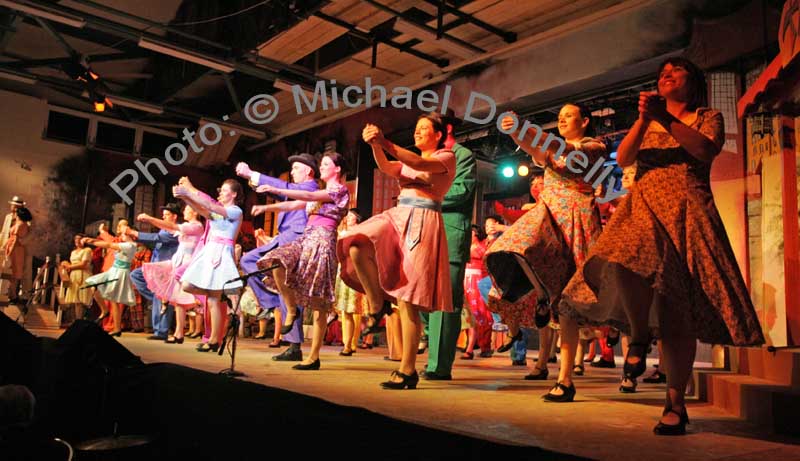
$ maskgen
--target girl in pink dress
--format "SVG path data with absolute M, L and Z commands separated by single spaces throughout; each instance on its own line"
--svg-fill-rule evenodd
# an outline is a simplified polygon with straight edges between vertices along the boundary
M 439 114 L 425 113 L 418 118 L 414 135 L 415 145 L 421 152 L 419 156 L 386 140 L 378 127 L 368 124 L 362 132 L 363 140 L 371 145 L 378 168 L 383 172 L 399 180 L 401 188 L 397 206 L 387 210 L 350 229 L 338 242 L 337 251 L 341 266 L 341 278 L 346 284 L 367 295 L 371 311 L 373 325 L 383 315 L 393 313 L 383 301 L 387 300 L 399 306 L 403 342 L 400 366 L 382 386 L 387 389 L 415 388 L 419 379 L 415 366 L 421 323 L 419 311 L 452 311 L 452 289 L 449 276 L 448 250 L 441 210 L 441 203 L 455 176 L 456 161 L 453 152 L 444 148 L 446 131 Z M 388 161 L 387 152 L 400 161 Z
M 182 344 L 184 339 L 184 326 L 186 311 L 199 305 L 198 301 L 195 296 L 183 290 L 180 283 L 180 279 L 190 262 L 196 247 L 204 232 L 204 224 L 200 221 L 198 213 L 191 206 L 185 205 L 183 212 L 184 223 L 178 224 L 156 218 L 143 213 L 137 217 L 137 221 L 148 223 L 161 229 L 169 231 L 178 237 L 179 242 L 178 249 L 170 260 L 153 263 L 145 263 L 142 268 L 148 288 L 159 298 L 163 301 L 163 305 L 170 304 L 175 305 L 176 326 L 174 335 L 167 338 L 166 342 Z

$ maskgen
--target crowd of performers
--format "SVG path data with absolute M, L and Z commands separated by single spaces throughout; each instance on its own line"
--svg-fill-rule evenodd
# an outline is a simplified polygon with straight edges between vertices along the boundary
M 571 151 L 582 151 L 590 166 L 607 154 L 606 144 L 594 137 L 591 114 L 578 104 L 564 104 L 558 116 L 558 132 L 565 142 L 563 154 L 532 127 L 520 133 L 512 116 L 502 121 L 503 128 L 544 172 L 530 187 L 536 202 L 517 212 L 497 207 L 500 215 L 487 218 L 484 229 L 472 225 L 477 165 L 473 153 L 453 140 L 454 118 L 427 112 L 419 116 L 414 133 L 415 153 L 388 141 L 379 127 L 368 123 L 361 133 L 382 173 L 397 179 L 401 189 L 396 206 L 365 220 L 348 210 L 350 199 L 344 180 L 344 158 L 336 153 L 325 154 L 319 165 L 309 153 L 291 156 L 291 183 L 252 170 L 241 162 L 235 172 L 258 191 L 280 199 L 276 203 L 253 206 L 250 214 L 277 213 L 278 234 L 240 257 L 239 266 L 233 247 L 243 219 L 243 190 L 238 180 L 225 180 L 214 198 L 198 190 L 184 176 L 171 192 L 184 203 L 183 223 L 178 224 L 179 209 L 165 207 L 161 220 L 144 214 L 136 219 L 160 228 L 158 233 L 137 232 L 122 222 L 116 240 L 76 238 L 76 248 L 64 267 L 70 287 L 66 300 L 85 306 L 91 302 L 86 286 L 96 286 L 95 297 L 113 319 L 112 335 L 120 335 L 120 305 L 135 305 L 137 292 L 153 302 L 153 338 L 183 343 L 187 309 L 197 313 L 188 335 L 202 338 L 198 351 L 217 351 L 223 339 L 227 305 L 220 301 L 224 291 L 241 292 L 243 281 L 229 282 L 243 273 L 264 272 L 247 280 L 243 297 L 265 311 L 274 310 L 278 332 L 290 347 L 272 359 L 297 362 L 297 370 L 319 370 L 329 311 L 340 309 L 344 347 L 340 354 L 349 357 L 356 349 L 357 316 L 367 319 L 363 336 L 378 332 L 384 316 L 391 338 L 389 359 L 399 362 L 382 388 L 413 390 L 421 379 L 450 381 L 465 307 L 468 333 L 463 359 L 472 359 L 476 345 L 482 353 L 511 350 L 514 361 L 523 360 L 529 330 L 539 329 L 540 358 L 525 379 L 548 379 L 547 363 L 560 332 L 561 365 L 555 385 L 543 398 L 554 403 L 572 402 L 577 391 L 573 376 L 583 375 L 585 349 L 599 331 L 602 338 L 599 366 L 614 367 L 613 345 L 623 336 L 625 361 L 620 391 L 634 392 L 652 342 L 659 339 L 660 367 L 657 380 L 666 381 L 667 392 L 662 417 L 654 431 L 663 435 L 683 434 L 688 420 L 684 396 L 694 360 L 696 341 L 742 346 L 763 344 L 763 335 L 710 190 L 710 166 L 725 141 L 721 112 L 706 107 L 706 77 L 692 62 L 672 57 L 659 67 L 657 92 L 640 93 L 638 118 L 617 150 L 617 163 L 625 169 L 626 196 L 601 206 L 594 197 L 602 194 L 566 163 Z M 115 249 L 113 262 L 101 273 L 90 276 L 87 245 Z M 301 351 L 303 310 L 313 310 L 312 346 L 305 357 Z M 137 241 L 155 243 L 151 261 L 132 271 Z M 499 345 L 492 342 L 492 326 L 498 325 L 498 316 L 509 329 Z M 417 355 L 428 348 L 428 364 L 418 374 Z M 177 328 L 168 336 L 173 309 Z

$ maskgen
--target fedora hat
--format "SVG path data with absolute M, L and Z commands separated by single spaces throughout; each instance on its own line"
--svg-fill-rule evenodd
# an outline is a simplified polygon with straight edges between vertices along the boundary
M 181 214 L 181 208 L 178 204 L 174 202 L 170 202 L 163 206 L 159 207 L 162 210 L 167 210 L 171 212 L 176 215 L 180 216 Z
M 18 196 L 15 196 L 7 203 L 19 206 L 24 206 L 27 204 L 26 203 L 22 198 Z
M 290 164 L 297 162 L 309 166 L 314 172 L 314 178 L 318 179 L 320 174 L 318 169 L 317 162 L 314 156 L 308 153 L 303 153 L 299 154 L 293 155 L 288 158 Z

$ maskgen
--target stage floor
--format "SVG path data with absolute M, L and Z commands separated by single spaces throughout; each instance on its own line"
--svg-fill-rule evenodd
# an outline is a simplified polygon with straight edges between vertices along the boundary
M 723 460 L 727 461 L 754 460 L 786 461 L 800 459 L 800 440 L 767 435 L 762 430 L 710 405 L 689 400 L 690 434 L 683 437 L 656 437 L 651 430 L 660 418 L 665 386 L 641 384 L 636 394 L 620 394 L 618 390 L 622 359 L 617 357 L 617 369 L 586 368 L 586 376 L 576 378 L 576 402 L 567 404 L 547 403 L 540 398 L 555 382 L 558 367 L 550 363 L 550 378 L 546 381 L 524 381 L 527 368 L 510 365 L 508 354 L 498 354 L 488 359 L 456 360 L 452 381 L 422 381 L 416 390 L 392 391 L 380 389 L 379 383 L 387 379 L 396 364 L 385 360 L 386 348 L 359 351 L 350 357 L 338 356 L 340 347 L 323 347 L 320 371 L 299 371 L 291 369 L 293 362 L 276 362 L 270 358 L 282 349 L 268 349 L 266 341 L 240 340 L 236 360 L 236 369 L 246 373 L 245 380 L 321 398 L 337 404 L 361 407 L 400 420 L 504 443 L 530 445 L 589 458 L 618 461 L 632 459 Z M 124 333 L 118 341 L 147 363 L 170 362 L 210 372 L 217 372 L 230 366 L 230 356 L 195 352 L 196 340 L 187 340 L 181 346 L 146 340 L 147 334 Z M 57 338 L 61 331 L 41 330 L 33 333 Z M 425 363 L 427 353 L 419 356 L 418 369 Z M 529 351 L 529 358 L 535 357 L 535 351 Z

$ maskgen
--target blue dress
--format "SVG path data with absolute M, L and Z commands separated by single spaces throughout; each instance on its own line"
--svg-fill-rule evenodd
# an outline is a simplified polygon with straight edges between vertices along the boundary
M 187 282 L 200 289 L 214 291 L 238 289 L 242 287 L 241 281 L 226 284 L 225 282 L 240 276 L 234 260 L 234 249 L 235 239 L 242 221 L 242 211 L 238 206 L 232 205 L 225 208 L 228 218 L 212 212 L 209 218 L 210 228 L 202 248 L 196 251 L 191 262 L 181 278 L 181 282 Z
M 115 253 L 114 263 L 111 268 L 104 272 L 89 277 L 84 281 L 85 285 L 91 285 L 101 283 L 103 284 L 96 287 L 103 298 L 107 300 L 130 306 L 136 305 L 136 299 L 130 275 L 131 270 L 130 266 L 136 252 L 137 244 L 132 242 L 122 242 L 116 244 L 120 247 Z M 104 284 L 108 280 L 114 280 Z

